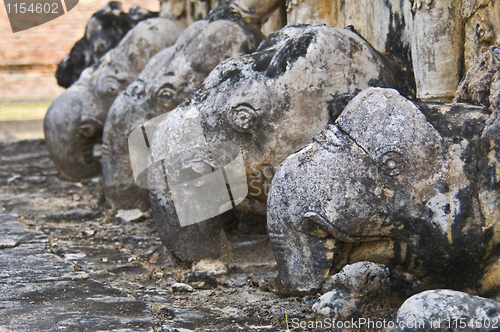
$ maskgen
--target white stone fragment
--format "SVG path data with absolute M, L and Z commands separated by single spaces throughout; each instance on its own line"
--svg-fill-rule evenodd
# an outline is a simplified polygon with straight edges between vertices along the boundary
M 140 221 L 147 214 L 137 209 L 134 209 L 130 210 L 118 210 L 115 216 L 116 217 L 121 219 L 127 222 L 133 222 Z
M 176 283 L 171 287 L 173 292 L 192 292 L 194 291 L 193 287 L 187 284 L 181 283 Z

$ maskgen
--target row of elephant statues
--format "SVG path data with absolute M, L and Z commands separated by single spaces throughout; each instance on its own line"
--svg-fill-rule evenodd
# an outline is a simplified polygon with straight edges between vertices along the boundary
M 308 294 L 318 292 L 328 277 L 355 261 L 371 261 L 413 274 L 429 287 L 451 288 L 491 297 L 499 296 L 500 218 L 500 119 L 498 115 L 498 73 L 500 50 L 494 47 L 478 57 L 458 88 L 454 103 L 411 101 L 406 94 L 408 82 L 401 63 L 375 50 L 354 28 L 342 29 L 322 24 L 286 26 L 264 38 L 254 17 L 268 17 L 281 1 L 266 1 L 249 15 L 235 0 L 216 7 L 208 16 L 185 27 L 175 19 L 154 18 L 141 21 L 95 65 L 84 70 L 79 79 L 51 104 L 45 119 L 45 137 L 50 156 L 63 177 L 76 181 L 103 174 L 106 199 L 114 209 L 151 208 L 162 241 L 183 261 L 220 257 L 229 246 L 225 231 L 229 219 L 248 220 L 248 215 L 267 216 L 267 228 L 279 270 L 278 289 L 286 294 Z M 194 211 L 216 204 L 216 210 L 196 219 Z M 219 200 L 211 190 L 221 183 L 226 199 Z M 102 157 L 94 155 L 94 145 L 102 141 Z M 183 222 L 193 216 L 196 222 Z

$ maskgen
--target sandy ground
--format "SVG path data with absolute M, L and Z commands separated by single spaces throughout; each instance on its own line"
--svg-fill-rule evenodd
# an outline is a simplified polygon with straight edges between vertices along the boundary
M 36 101 L 11 101 L 0 98 L 0 140 L 7 140 L 14 139 L 21 140 L 42 138 L 44 137 L 43 128 L 43 120 L 52 100 Z
M 15 139 L 21 140 L 42 138 L 44 137 L 43 128 L 43 120 L 24 120 L 22 121 L 0 121 L 0 140 Z

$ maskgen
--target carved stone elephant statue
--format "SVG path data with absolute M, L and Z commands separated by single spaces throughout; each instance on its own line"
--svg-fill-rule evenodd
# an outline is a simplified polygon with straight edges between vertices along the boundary
M 184 28 L 178 23 L 169 19 L 154 18 L 140 22 L 122 40 L 117 47 L 106 54 L 99 63 L 83 71 L 80 79 L 53 102 L 49 108 L 45 117 L 44 126 L 45 139 L 50 156 L 56 167 L 64 177 L 73 180 L 79 180 L 98 175 L 101 169 L 100 163 L 93 155 L 93 146 L 101 140 L 103 126 L 109 109 L 118 93 L 131 83 L 139 74 L 151 57 L 162 49 L 173 44 Z
M 357 95 L 347 106 L 334 123 L 315 137 L 314 142 L 288 157 L 276 173 L 271 186 L 268 203 L 268 230 L 279 271 L 278 285 L 282 293 L 305 294 L 318 291 L 328 275 L 336 273 L 346 264 L 361 261 L 370 261 L 383 264 L 413 274 L 429 288 L 444 287 L 492 296 L 498 293 L 499 198 L 500 164 L 498 160 L 500 137 L 499 119 L 486 108 L 464 104 L 412 103 L 393 89 L 370 88 Z
M 219 171 L 224 164 L 217 154 L 237 155 L 239 150 L 244 161 L 243 174 L 248 184 L 248 202 L 265 202 L 270 181 L 275 170 L 287 156 L 311 141 L 315 134 L 336 118 L 345 105 L 356 93 L 370 86 L 397 86 L 397 78 L 394 72 L 395 67 L 383 56 L 374 50 L 366 41 L 353 31 L 318 24 L 309 26 L 289 26 L 269 35 L 261 44 L 255 53 L 226 61 L 215 68 L 189 102 L 179 106 L 167 115 L 160 124 L 151 140 L 151 166 L 148 170 L 151 200 L 155 222 L 163 242 L 182 260 L 194 261 L 204 258 L 219 257 L 227 244 L 220 221 L 217 216 L 181 228 L 170 186 L 179 184 L 188 179 L 195 181 L 194 186 L 201 186 L 212 172 Z M 237 206 L 239 202 L 232 201 L 234 207 L 252 210 L 253 203 Z M 196 130 L 203 132 L 203 140 L 193 139 Z M 220 211 L 226 211 L 227 206 L 220 205 Z M 193 206 L 190 213 L 197 208 Z
M 224 60 L 242 53 L 254 52 L 264 37 L 257 27 L 245 23 L 237 12 L 226 12 L 227 15 L 215 21 L 210 18 L 193 23 L 181 34 L 175 44 L 161 51 L 152 58 L 136 80 L 116 98 L 108 114 L 103 131 L 103 151 L 102 164 L 106 198 L 113 208 L 135 208 L 146 209 L 150 206 L 147 189 L 146 167 L 142 168 L 137 164 L 147 160 L 148 152 L 145 144 L 128 146 L 129 136 L 134 129 L 139 130 L 145 122 L 170 111 L 193 94 L 201 85 L 212 69 Z M 131 155 L 134 162 L 131 166 Z

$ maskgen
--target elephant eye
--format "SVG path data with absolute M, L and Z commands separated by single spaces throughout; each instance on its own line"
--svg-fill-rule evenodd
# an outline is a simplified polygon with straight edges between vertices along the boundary
M 246 104 L 241 104 L 231 109 L 229 113 L 229 120 L 237 129 L 245 131 L 251 129 L 255 123 L 258 114 L 250 105 Z
M 492 50 L 494 57 L 496 61 L 500 62 L 500 48 L 496 47 L 492 47 Z
M 385 175 L 390 176 L 394 176 L 399 175 L 402 171 L 404 167 L 404 160 L 403 156 L 399 153 L 394 151 L 391 151 L 386 153 L 380 158 L 379 163 L 381 170 Z
M 166 84 L 159 89 L 156 95 L 157 95 L 157 97 L 162 99 L 166 101 L 173 99 L 175 96 L 176 92 L 174 88 L 171 84 Z
M 120 88 L 120 84 L 113 78 L 106 78 L 101 84 L 99 91 L 101 96 L 113 96 L 117 94 L 119 92 Z

